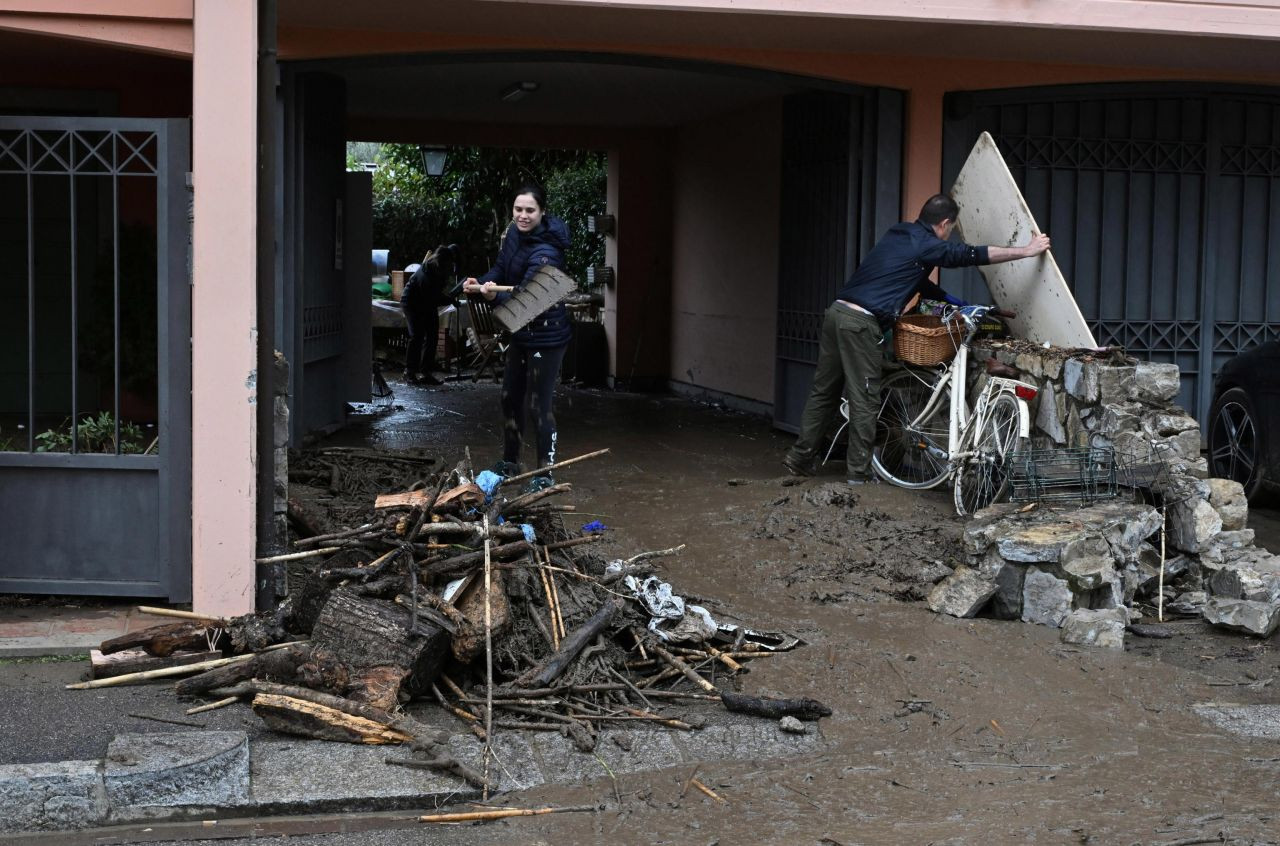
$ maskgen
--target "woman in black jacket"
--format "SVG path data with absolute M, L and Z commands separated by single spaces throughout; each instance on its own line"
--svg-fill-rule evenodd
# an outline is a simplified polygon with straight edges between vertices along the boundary
M 513 335 L 507 351 L 501 399 L 505 421 L 503 461 L 493 469 L 501 475 L 510 476 L 519 472 L 526 408 L 532 409 L 537 448 L 537 469 L 556 463 L 557 433 L 552 401 L 555 384 L 571 332 L 567 310 L 563 304 L 555 304 Z M 512 222 L 506 231 L 496 263 L 478 279 L 467 278 L 463 291 L 482 294 L 488 300 L 504 301 L 512 294 L 495 290 L 496 286 L 513 286 L 518 290 L 544 265 L 564 270 L 564 255 L 569 243 L 569 232 L 563 220 L 546 214 L 545 191 L 535 183 L 525 183 L 517 190 L 513 205 Z M 534 477 L 529 487 L 535 490 L 551 485 L 550 473 Z

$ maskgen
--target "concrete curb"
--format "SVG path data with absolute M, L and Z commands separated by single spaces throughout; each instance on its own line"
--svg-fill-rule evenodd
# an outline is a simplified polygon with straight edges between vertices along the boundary
M 103 760 L 0 766 L 0 832 L 64 830 L 106 825 L 203 817 L 369 811 L 432 807 L 476 798 L 480 793 L 455 777 L 428 770 L 387 765 L 386 759 L 407 759 L 410 751 L 400 746 L 377 747 L 307 740 L 266 740 L 250 743 L 245 732 L 201 732 L 117 735 Z M 807 735 L 783 734 L 773 721 L 735 720 L 687 733 L 650 729 L 601 731 L 594 753 L 581 753 L 562 735 L 543 732 L 506 732 L 496 737 L 493 769 L 500 792 L 518 791 L 546 783 L 572 783 L 631 772 L 725 759 L 790 757 L 815 751 L 824 743 L 815 725 Z M 482 744 L 470 735 L 456 735 L 449 742 L 454 755 L 480 769 Z

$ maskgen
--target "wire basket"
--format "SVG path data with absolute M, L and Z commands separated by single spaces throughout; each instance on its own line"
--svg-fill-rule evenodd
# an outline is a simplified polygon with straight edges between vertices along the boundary
M 1083 505 L 1099 500 L 1115 498 L 1119 493 L 1117 466 L 1113 449 L 1107 447 L 1027 449 L 1012 455 L 1007 465 L 1010 471 L 1011 491 L 1010 500 L 1017 502 L 1076 502 Z
M 920 366 L 934 366 L 949 361 L 954 357 L 961 342 L 963 329 L 956 321 L 945 323 L 936 315 L 908 314 L 900 317 L 895 324 L 893 334 L 895 355 L 901 361 Z

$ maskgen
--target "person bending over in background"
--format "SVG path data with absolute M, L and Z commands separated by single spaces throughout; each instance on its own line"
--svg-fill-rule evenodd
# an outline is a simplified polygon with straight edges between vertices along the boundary
M 536 440 L 536 468 L 544 468 L 556 461 L 557 433 L 553 407 L 554 387 L 571 333 L 567 309 L 559 302 L 537 316 L 534 320 L 514 334 L 507 349 L 501 397 L 504 420 L 503 459 L 492 469 L 503 477 L 519 474 L 526 413 L 531 410 Z M 466 278 L 462 290 L 483 295 L 487 300 L 505 301 L 512 294 L 495 290 L 497 286 L 522 287 L 545 265 L 563 270 L 570 239 L 566 223 L 546 213 L 546 194 L 539 184 L 528 182 L 517 188 L 512 209 L 512 222 L 507 229 L 495 264 L 479 278 Z M 549 473 L 534 477 L 527 488 L 541 490 L 552 483 Z
M 1039 255 L 1051 247 L 1046 234 L 1034 234 L 1028 245 L 1020 247 L 974 246 L 962 242 L 948 243 L 960 209 L 949 196 L 937 194 L 926 201 L 916 222 L 895 224 L 873 247 L 837 295 L 835 302 L 826 310 L 820 332 L 819 353 L 811 391 L 802 414 L 800 435 L 783 458 L 784 467 L 794 475 L 811 475 L 819 443 L 838 409 L 842 392 L 849 403 L 847 474 L 850 485 L 871 481 L 871 453 L 879 401 L 882 360 L 881 341 L 913 296 L 920 295 L 963 305 L 928 279 L 935 269 L 996 264 Z
M 457 245 L 440 246 L 424 256 L 422 264 L 416 267 L 403 291 L 401 305 L 409 330 L 409 339 L 403 380 L 410 383 L 437 386 L 443 384 L 433 373 L 437 368 L 436 356 L 439 331 L 438 307 L 452 302 L 448 292 L 448 284 L 454 270 Z

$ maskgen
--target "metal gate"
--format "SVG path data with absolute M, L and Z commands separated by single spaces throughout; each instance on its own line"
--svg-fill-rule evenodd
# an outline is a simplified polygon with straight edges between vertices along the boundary
M 902 162 L 902 93 L 883 89 L 848 92 L 809 91 L 784 98 L 779 250 L 779 291 L 774 416 L 776 427 L 796 432 L 816 363 L 822 317 L 841 285 L 881 234 L 899 219 Z
M 190 295 L 188 279 L 189 197 L 184 180 L 190 158 L 187 121 L 107 118 L 0 117 L 0 538 L 0 591 L 166 597 L 172 601 L 189 601 L 191 591 L 190 452 Z
M 1140 358 L 1177 363 L 1183 372 L 1179 402 L 1203 422 L 1207 417 L 1214 373 L 1227 358 L 1280 334 L 1280 250 L 1268 245 L 1280 245 L 1280 92 L 1178 84 L 1130 86 L 1087 86 L 953 94 L 948 96 L 944 170 L 949 185 L 981 130 L 991 132 L 1041 227 L 1052 236 L 1055 255 L 1099 344 L 1120 344 Z M 962 277 L 962 297 L 980 300 L 988 296 L 980 275 L 971 270 L 946 272 L 951 287 Z

